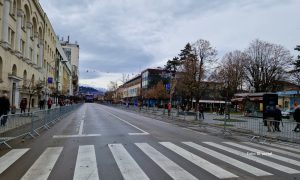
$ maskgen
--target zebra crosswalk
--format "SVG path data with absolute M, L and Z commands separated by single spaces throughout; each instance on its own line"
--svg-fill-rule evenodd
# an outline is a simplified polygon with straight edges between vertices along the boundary
M 290 146 L 290 148 L 283 146 L 259 144 L 244 142 L 240 143 L 232 142 L 162 142 L 154 143 L 141 142 L 131 144 L 133 148 L 129 148 L 122 144 L 108 144 L 105 156 L 112 158 L 113 166 L 123 179 L 128 180 L 143 180 L 154 179 L 149 171 L 142 163 L 151 163 L 172 179 L 184 180 L 191 180 L 200 179 L 199 174 L 192 170 L 196 168 L 204 174 L 209 174 L 211 178 L 220 179 L 253 177 L 253 179 L 276 176 L 279 174 L 285 174 L 286 176 L 293 175 L 293 177 L 300 177 L 300 158 Z M 86 179 L 92 180 L 105 179 L 100 165 L 105 162 L 99 158 L 101 151 L 94 145 L 80 145 L 74 158 L 75 162 L 67 165 L 72 166 L 65 169 L 74 169 L 73 176 L 67 179 L 79 180 Z M 55 174 L 55 166 L 65 150 L 64 147 L 47 147 L 29 167 L 25 172 L 20 179 L 25 180 L 34 179 L 45 180 L 49 178 L 52 173 Z M 10 169 L 13 164 L 18 163 L 21 157 L 28 155 L 30 151 L 29 147 L 22 149 L 13 149 L 0 157 L 0 178 L 5 171 Z M 136 151 L 149 160 L 146 162 L 141 161 L 141 158 L 136 158 Z M 268 156 L 263 156 L 259 154 L 271 152 Z M 189 164 L 194 166 L 192 169 Z

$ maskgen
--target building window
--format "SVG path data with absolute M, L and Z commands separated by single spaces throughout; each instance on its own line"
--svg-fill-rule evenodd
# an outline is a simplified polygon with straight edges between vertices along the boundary
M 34 49 L 30 48 L 30 59 L 33 60 L 33 50 Z
M 33 73 L 31 80 L 31 85 L 34 86 L 35 82 L 35 75 Z
M 12 68 L 12 74 L 13 76 L 17 76 L 17 66 L 14 64 Z
M 8 37 L 9 43 L 11 48 L 14 49 L 15 37 L 15 33 L 10 27 L 8 30 Z
M 27 72 L 28 71 L 24 70 L 23 75 L 23 85 L 26 86 L 27 84 Z
M 13 16 L 15 16 L 16 12 L 16 1 L 13 1 L 12 5 L 9 7 L 11 7 L 10 10 L 10 14 Z
M 20 47 L 21 45 L 20 49 L 23 56 L 25 55 L 25 40 L 24 42 L 21 38 L 20 43 Z

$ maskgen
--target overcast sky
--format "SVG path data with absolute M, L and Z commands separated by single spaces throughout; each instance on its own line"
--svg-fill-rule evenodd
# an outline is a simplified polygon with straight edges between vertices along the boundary
M 120 81 L 123 74 L 135 75 L 146 68 L 151 67 L 163 66 L 167 60 L 177 55 L 187 42 L 193 42 L 199 39 L 207 39 L 218 51 L 219 59 L 227 52 L 238 49 L 243 50 L 256 38 L 285 46 L 294 55 L 298 54 L 293 49 L 300 41 L 300 25 L 299 20 L 300 0 L 40 0 L 41 5 L 48 15 L 57 35 L 66 37 L 70 35 L 71 42 L 78 41 L 80 48 L 80 84 L 85 84 L 96 87 L 107 88 L 109 81 Z

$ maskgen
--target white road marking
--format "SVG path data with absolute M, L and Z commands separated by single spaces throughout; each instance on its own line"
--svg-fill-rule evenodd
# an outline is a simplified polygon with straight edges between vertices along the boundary
M 127 133 L 130 135 L 149 135 L 149 133 L 145 131 L 130 123 L 125 120 L 124 120 L 117 116 L 107 111 L 105 111 L 105 112 L 110 114 L 116 118 L 133 127 L 137 129 L 143 133 Z
M 272 174 L 257 168 L 242 162 L 230 157 L 220 153 L 207 148 L 200 145 L 196 144 L 192 142 L 182 142 L 185 144 L 196 149 L 213 157 L 225 162 L 243 170 L 255 175 L 256 176 L 265 176 L 272 175 Z
M 272 153 L 272 154 L 267 157 L 271 158 L 276 159 L 284 162 L 292 164 L 298 166 L 300 166 L 300 161 L 298 161 L 288 158 L 274 154 L 273 153 L 272 151 L 270 152 L 266 152 L 259 149 L 257 149 L 246 146 L 231 142 L 223 142 L 226 144 L 236 147 L 249 151 L 251 151 L 257 153 L 262 153 L 260 154 L 267 153 Z
M 84 120 L 81 120 L 79 131 L 79 134 L 77 135 L 82 135 L 83 131 L 83 128 Z
M 84 179 L 93 180 L 98 180 L 99 178 L 97 164 L 96 159 L 95 150 L 93 145 L 87 145 L 83 146 L 79 146 L 76 163 L 74 175 L 73 180 L 80 180 Z
M 24 148 L 26 149 L 14 149 L 10 151 L 0 158 L 0 174 L 2 173 L 10 166 L 16 161 L 30 149 L 28 148 Z
M 149 180 L 148 176 L 144 173 L 144 172 L 135 161 L 127 151 L 122 144 L 108 144 L 109 149 L 110 149 L 117 164 L 120 170 L 122 175 L 125 180 Z
M 300 173 L 300 171 L 284 166 L 267 160 L 260 158 L 256 156 L 250 155 L 241 151 L 236 150 L 228 147 L 211 142 L 202 142 L 209 145 L 220 149 L 236 155 L 256 162 L 264 165 L 275 169 L 289 174 L 295 174 Z
M 192 130 L 193 129 L 183 128 L 184 129 L 195 133 L 203 135 L 207 135 L 207 133 L 200 132 Z
M 266 142 L 266 146 L 267 145 L 280 148 L 292 151 L 300 153 L 300 148 L 298 147 L 300 146 L 296 147 L 295 145 L 295 147 L 287 146 L 289 145 L 285 146 L 280 144 L 274 144 L 276 143 L 271 144 L 267 144 Z M 297 148 L 298 148 L 299 148 L 298 150 Z
M 283 150 L 277 149 L 263 145 L 249 142 L 242 142 L 245 144 L 261 148 L 271 151 L 280 153 L 290 156 L 295 157 L 300 159 L 300 155 L 295 153 L 293 153 Z
M 53 138 L 70 138 L 85 137 L 94 137 L 101 136 L 101 134 L 84 134 L 80 135 L 54 135 Z
M 221 179 L 230 178 L 237 178 L 238 176 L 229 172 L 214 164 L 209 162 L 206 160 L 194 154 L 189 152 L 182 148 L 172 143 L 168 142 L 161 142 L 159 143 L 174 152 L 193 163 L 203 169 L 207 171 L 213 175 Z
M 181 179 L 189 180 L 193 180 L 198 179 L 192 175 L 188 172 L 172 161 L 162 154 L 146 143 L 135 143 L 136 145 L 137 146 L 150 158 L 171 177 L 176 180 L 183 180 Z
M 63 147 L 50 147 L 45 150 L 30 168 L 22 178 L 21 180 L 47 180 L 57 160 L 63 149 Z

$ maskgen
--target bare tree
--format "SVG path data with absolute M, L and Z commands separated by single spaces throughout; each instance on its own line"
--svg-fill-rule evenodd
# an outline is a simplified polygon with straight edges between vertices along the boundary
M 211 46 L 210 42 L 206 40 L 200 39 L 195 42 L 192 46 L 197 59 L 198 60 L 195 65 L 196 65 L 196 75 L 195 98 L 198 105 L 199 101 L 203 95 L 203 91 L 204 92 L 207 85 L 207 83 L 202 83 L 203 81 L 206 77 L 208 70 L 209 72 L 209 66 L 210 68 L 214 62 L 215 64 L 216 60 L 217 50 L 213 47 Z
M 122 76 L 121 80 L 122 84 L 125 84 L 129 79 L 129 74 L 123 73 Z
M 117 82 L 111 81 L 110 82 L 108 85 L 108 91 L 114 91 L 118 89 L 118 86 Z
M 295 81 L 297 85 L 300 85 L 300 72 L 299 71 L 297 72 L 293 72 L 292 74 L 293 78 L 292 76 L 294 83 Z
M 221 62 L 221 66 L 214 72 L 212 79 L 223 84 L 223 86 L 222 93 L 223 97 L 231 98 L 234 94 L 238 92 L 238 90 L 242 90 L 242 87 L 245 76 L 244 68 L 244 64 L 246 56 L 243 52 L 236 50 L 237 51 L 230 52 L 224 55 L 224 56 Z
M 195 99 L 198 105 L 199 101 L 204 94 L 206 88 L 209 83 L 204 83 L 211 64 L 216 61 L 216 56 L 217 52 L 216 49 L 211 46 L 210 42 L 206 40 L 200 39 L 191 45 L 188 43 L 179 55 L 179 62 L 180 60 L 178 71 L 178 78 L 176 91 L 178 95 L 182 96 L 184 100 L 185 98 L 191 104 Z
M 255 92 L 259 92 L 274 91 L 274 84 L 278 81 L 286 79 L 286 70 L 291 66 L 292 58 L 290 52 L 281 45 L 273 44 L 264 41 L 258 40 L 254 40 L 245 51 L 246 55 L 245 67 L 244 65 L 246 76 L 246 80 L 249 84 L 249 85 L 255 89 Z
M 29 103 L 28 112 L 30 112 L 32 104 L 31 103 L 32 97 L 36 96 L 34 95 L 39 95 L 41 92 L 44 86 L 44 82 L 40 81 L 38 83 L 34 83 L 34 81 L 32 80 L 28 80 L 25 82 L 29 82 L 23 85 L 23 90 L 24 88 L 25 92 L 29 94 Z

